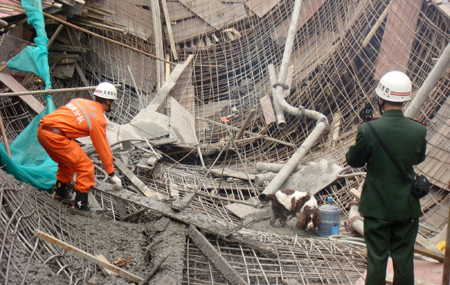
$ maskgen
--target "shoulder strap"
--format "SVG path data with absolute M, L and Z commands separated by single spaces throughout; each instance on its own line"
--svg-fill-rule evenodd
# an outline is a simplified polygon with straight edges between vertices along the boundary
M 413 181 L 412 181 L 404 170 L 404 169 L 400 167 L 400 166 L 394 158 L 390 151 L 389 150 L 381 139 L 378 134 L 375 130 L 372 124 L 368 121 L 368 125 L 375 137 L 387 154 L 391 160 L 401 173 L 405 179 L 406 180 L 410 183 L 413 183 Z

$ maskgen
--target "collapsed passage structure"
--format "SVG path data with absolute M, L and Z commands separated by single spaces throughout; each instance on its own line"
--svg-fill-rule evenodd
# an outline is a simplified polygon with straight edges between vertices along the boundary
M 92 219 L 74 217 L 48 195 L 20 182 L 3 172 L 1 176 L 1 283 L 14 284 L 49 278 L 76 283 L 101 278 L 99 282 L 115 284 L 117 277 L 105 277 L 99 271 L 97 257 L 89 259 L 74 256 L 38 237 L 38 230 L 94 256 L 102 254 L 112 263 L 114 258 L 133 259 L 130 265 L 125 262 L 126 270 L 139 279 L 115 272 L 129 282 L 140 282 L 155 268 L 160 270 L 152 277 L 151 282 L 209 284 L 224 283 L 274 284 L 289 280 L 304 284 L 354 284 L 365 272 L 365 247 L 352 231 L 343 239 L 320 239 L 301 232 L 295 233 L 267 227 L 259 221 L 271 214 L 258 208 L 258 196 L 314 129 L 316 121 L 285 114 L 285 124 L 280 129 L 273 104 L 269 65 L 280 68 L 294 4 L 292 0 L 228 1 L 131 1 L 61 1 L 61 5 L 44 3 L 47 34 L 55 40 L 48 47 L 53 89 L 93 86 L 102 81 L 120 83 L 119 98 L 109 116 L 108 137 L 125 189 L 119 193 L 108 191 L 105 172 L 96 167 L 97 187 L 91 191 L 90 201 L 102 214 Z M 389 70 L 399 70 L 408 74 L 413 83 L 413 92 L 417 93 L 449 42 L 449 23 L 448 4 L 422 0 L 303 0 L 287 76 L 284 100 L 291 105 L 325 114 L 329 127 L 309 151 L 286 183 L 314 194 L 322 201 L 331 194 L 341 209 L 343 221 L 349 217 L 350 188 L 360 188 L 364 177 L 345 168 L 345 154 L 354 137 L 361 110 L 376 97 L 373 92 L 380 77 Z M 427 124 L 428 132 L 427 160 L 415 169 L 429 178 L 433 185 L 431 195 L 421 201 L 424 213 L 419 231 L 424 244 L 437 242 L 447 223 L 449 179 L 449 75 L 446 69 L 415 118 Z M 24 15 L 17 1 L 7 1 L 1 7 L 11 10 L 4 20 L 0 42 L 0 61 L 7 61 L 32 41 L 33 30 L 24 21 Z M 1 112 L 8 140 L 13 141 L 39 111 L 28 99 L 1 95 Z M 43 89 L 43 84 L 37 77 L 5 68 L 0 76 L 4 93 Z M 52 94 L 57 108 L 78 96 L 90 97 L 89 91 L 70 91 Z M 81 143 L 96 165 L 101 166 L 88 140 Z M 274 163 L 269 170 L 260 163 Z

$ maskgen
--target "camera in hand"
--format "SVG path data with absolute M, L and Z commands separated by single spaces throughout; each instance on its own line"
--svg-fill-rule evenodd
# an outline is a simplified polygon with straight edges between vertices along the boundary
M 360 113 L 360 117 L 365 121 L 371 121 L 369 120 L 373 119 L 373 108 L 371 104 L 367 103 L 365 106 L 365 107 Z

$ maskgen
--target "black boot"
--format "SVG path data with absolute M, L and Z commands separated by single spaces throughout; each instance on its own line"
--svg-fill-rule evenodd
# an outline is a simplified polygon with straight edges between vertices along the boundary
M 60 182 L 62 181 L 57 180 L 56 184 L 54 188 L 54 199 L 58 200 L 59 201 L 71 199 L 71 194 L 69 190 L 67 188 L 67 184 Z
M 76 194 L 75 199 L 75 205 L 71 207 L 71 210 L 79 214 L 85 215 L 89 215 L 92 213 L 91 212 L 88 206 L 88 193 L 83 193 L 76 190 L 75 191 Z

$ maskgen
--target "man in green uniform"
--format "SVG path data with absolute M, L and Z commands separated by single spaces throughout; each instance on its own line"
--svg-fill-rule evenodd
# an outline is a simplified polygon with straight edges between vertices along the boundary
M 362 167 L 367 164 L 367 175 L 360 199 L 359 211 L 364 217 L 364 236 L 368 252 L 367 259 L 368 263 L 367 270 L 366 284 L 385 284 L 388 253 L 392 257 L 394 268 L 394 284 L 414 284 L 414 265 L 413 261 L 414 245 L 418 230 L 418 217 L 422 215 L 420 203 L 412 194 L 412 184 L 407 181 L 380 144 L 369 127 L 368 122 L 358 124 L 358 132 L 355 140 L 355 144 L 351 146 L 346 156 L 348 164 L 353 167 Z M 404 102 L 411 100 L 412 85 L 410 80 L 404 73 L 397 71 L 391 71 L 382 77 L 376 89 L 380 111 L 382 117 L 370 121 L 379 136 L 399 164 L 413 181 L 414 173 L 413 165 L 417 165 L 425 159 L 426 145 L 426 127 L 421 123 L 405 117 L 402 111 L 402 106 Z

